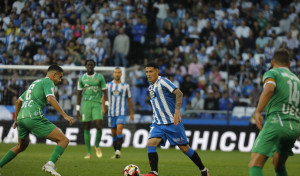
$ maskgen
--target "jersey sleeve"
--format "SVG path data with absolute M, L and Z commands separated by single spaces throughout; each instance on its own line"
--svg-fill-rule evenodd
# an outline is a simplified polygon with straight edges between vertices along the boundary
M 45 81 L 43 86 L 44 92 L 46 96 L 47 97 L 51 95 L 51 96 L 55 96 L 54 93 L 54 89 L 55 87 L 53 82 L 49 79 Z
M 83 90 L 82 77 L 83 76 L 80 76 L 77 83 L 77 90 Z
M 26 97 L 27 90 L 18 98 L 22 101 L 25 101 Z
M 129 84 L 126 85 L 126 90 L 128 93 L 127 92 L 128 98 L 131 98 L 131 93 Z
M 272 69 L 272 70 L 267 71 L 263 76 L 262 82 L 263 80 L 264 86 L 263 86 L 264 88 L 266 84 L 270 83 L 275 85 L 276 87 L 276 77 L 278 73 L 278 72 Z M 274 82 L 272 81 L 265 82 L 268 78 L 273 78 L 271 79 L 275 81 Z
M 161 82 L 162 86 L 167 88 L 171 93 L 177 88 L 171 81 L 166 78 L 163 78 Z
M 101 78 L 100 85 L 101 89 L 104 90 L 106 89 L 106 82 L 103 75 L 101 75 L 100 80 Z

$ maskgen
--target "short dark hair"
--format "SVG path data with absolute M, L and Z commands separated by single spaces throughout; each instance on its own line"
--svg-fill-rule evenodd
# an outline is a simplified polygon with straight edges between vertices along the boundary
M 94 66 L 96 66 L 96 64 L 94 60 L 90 59 L 89 59 L 85 61 L 85 66 L 86 66 L 88 62 L 93 62 Z
M 287 66 L 289 65 L 289 58 L 290 58 L 288 50 L 283 48 L 279 48 L 281 49 L 276 50 L 274 54 L 273 59 L 276 64 Z
M 154 67 L 155 69 L 159 69 L 159 67 L 157 63 L 155 62 L 149 62 L 148 65 L 147 63 L 145 67 Z
M 59 65 L 53 64 L 54 65 L 50 65 L 48 69 L 48 72 L 52 71 L 56 71 L 61 73 L 65 72 L 63 70 Z

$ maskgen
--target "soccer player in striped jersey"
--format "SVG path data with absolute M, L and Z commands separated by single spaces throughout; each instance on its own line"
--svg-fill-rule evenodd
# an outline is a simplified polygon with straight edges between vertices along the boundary
M 149 89 L 150 99 L 153 110 L 153 119 L 152 124 L 150 127 L 150 136 L 148 140 L 147 146 L 149 162 L 151 167 L 151 172 L 144 176 L 158 176 L 158 157 L 156 149 L 159 145 L 165 146 L 166 140 L 168 140 L 172 146 L 177 145 L 183 153 L 187 155 L 199 168 L 202 176 L 208 176 L 209 174 L 207 169 L 206 169 L 197 153 L 189 146 L 185 132 L 184 126 L 181 122 L 180 112 L 179 111 L 181 107 L 183 94 L 171 81 L 164 77 L 159 76 L 159 66 L 155 63 L 151 62 L 146 65 L 146 74 L 147 78 L 150 83 Z
M 85 66 L 86 64 L 87 73 L 79 77 L 78 81 L 77 100 L 77 104 L 76 108 L 77 112 L 77 119 L 84 123 L 84 139 L 86 147 L 88 153 L 84 157 L 84 159 L 89 159 L 93 156 L 91 155 L 90 136 L 91 122 L 94 121 L 97 130 L 96 134 L 96 138 L 95 147 L 97 157 L 100 158 L 102 157 L 102 153 L 100 147 L 99 149 L 99 144 L 101 140 L 102 132 L 102 126 L 103 114 L 106 114 L 108 108 L 104 107 L 102 115 L 102 92 L 104 92 L 104 97 L 106 101 L 107 99 L 106 83 L 103 75 L 94 72 L 95 62 L 94 60 L 87 60 Z M 81 102 L 82 98 L 83 99 L 81 107 L 80 107 Z M 82 109 L 80 114 L 80 108 Z
M 55 170 L 55 164 L 61 155 L 62 155 L 69 143 L 69 139 L 52 123 L 45 118 L 43 111 L 48 102 L 63 116 L 65 120 L 69 121 L 70 126 L 74 123 L 74 119 L 66 114 L 60 106 L 57 101 L 54 95 L 54 90 L 55 86 L 60 82 L 63 75 L 63 69 L 57 65 L 51 65 L 48 69 L 47 74 L 45 78 L 39 79 L 33 82 L 29 87 L 19 98 L 16 102 L 15 113 L 16 116 L 15 121 L 13 128 L 18 127 L 18 144 L 9 150 L 6 154 L 0 161 L 0 169 L 6 164 L 16 157 L 19 153 L 25 150 L 28 146 L 30 141 L 29 138 L 29 133 L 32 133 L 39 138 L 46 138 L 56 142 L 57 143 L 51 156 L 49 160 L 42 168 L 43 171 L 49 173 L 53 176 L 62 176 Z
M 272 62 L 273 68 L 265 73 L 263 77 L 264 89 L 260 97 L 254 116 L 256 124 L 259 130 L 261 130 L 255 141 L 252 149 L 251 160 L 249 166 L 250 176 L 262 176 L 263 174 L 262 169 L 268 158 L 273 156 L 273 163 L 275 170 L 276 176 L 288 176 L 285 164 L 289 156 L 293 155 L 292 149 L 299 134 L 299 123 L 300 115 L 299 111 L 300 105 L 300 81 L 298 77 L 289 70 L 290 64 L 290 57 L 288 51 L 282 48 L 275 51 Z M 263 120 L 261 113 L 265 107 L 266 113 L 265 122 L 263 126 Z
M 111 129 L 112 134 L 113 138 L 113 146 L 115 150 L 115 154 L 112 158 L 120 158 L 122 142 L 123 142 L 123 136 L 122 132 L 124 125 L 126 121 L 127 109 L 127 104 L 128 104 L 130 112 L 130 120 L 133 121 L 134 119 L 133 105 L 132 102 L 130 88 L 128 83 L 121 82 L 122 70 L 118 67 L 114 69 L 113 76 L 114 80 L 106 84 L 106 88 L 108 93 L 108 125 Z

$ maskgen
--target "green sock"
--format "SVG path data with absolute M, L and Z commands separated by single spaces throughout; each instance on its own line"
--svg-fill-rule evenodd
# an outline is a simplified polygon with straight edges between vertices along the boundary
M 280 169 L 275 169 L 276 175 L 277 176 L 288 176 L 288 174 L 286 168 L 285 167 Z
M 56 146 L 55 146 L 54 150 L 49 160 L 50 161 L 51 161 L 55 164 L 59 158 L 63 153 L 65 149 L 59 145 L 58 145 Z
M 16 154 L 11 150 L 9 150 L 0 161 L 0 167 L 2 167 L 16 157 Z
M 84 139 L 86 148 L 89 154 L 91 154 L 90 138 L 90 130 L 84 130 Z
M 257 166 L 252 166 L 250 169 L 250 176 L 263 176 L 262 168 Z
M 96 141 L 95 146 L 98 147 L 99 147 L 99 144 L 101 140 L 102 134 L 102 128 L 101 130 L 97 130 L 96 135 Z

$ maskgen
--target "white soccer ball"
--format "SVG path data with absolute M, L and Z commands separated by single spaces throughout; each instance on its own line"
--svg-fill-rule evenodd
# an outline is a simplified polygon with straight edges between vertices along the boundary
M 140 174 L 140 169 L 138 168 L 139 167 L 133 164 L 129 164 L 131 165 L 127 165 L 124 169 L 123 176 L 139 176 Z

